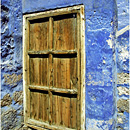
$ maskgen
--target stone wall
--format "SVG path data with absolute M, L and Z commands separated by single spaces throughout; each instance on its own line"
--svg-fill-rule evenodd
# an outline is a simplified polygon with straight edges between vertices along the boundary
M 2 130 L 7 130 L 11 129 L 14 130 L 18 130 L 22 127 L 23 123 L 23 95 L 22 76 L 23 78 L 22 69 L 22 4 L 21 0 L 2 0 L 1 3 L 1 53 L 2 51 L 1 58 L 1 85 L 2 83 L 1 90 L 1 118 L 2 122 L 1 127 Z
M 2 83 L 1 92 L 1 108 L 2 130 L 18 130 L 22 129 L 23 123 L 23 91 L 22 55 L 22 13 L 29 13 L 70 6 L 74 5 L 83 4 L 85 5 L 85 22 L 86 28 L 85 32 L 86 60 L 86 126 L 86 130 L 112 130 L 116 129 L 115 126 L 119 130 L 129 130 L 129 111 L 128 107 L 129 103 L 129 58 L 128 54 L 129 48 L 128 43 L 129 45 L 128 17 L 128 0 L 117 0 L 118 14 L 118 30 L 119 32 L 117 38 L 116 51 L 115 48 L 115 35 L 117 24 L 116 9 L 116 5 L 115 0 L 103 0 L 99 1 L 95 0 L 72 0 L 68 1 L 64 0 L 63 1 L 59 0 L 54 1 L 52 0 L 48 0 L 43 2 L 42 0 L 38 0 L 36 5 L 36 0 L 1 0 L 1 19 L 2 17 L 1 26 L 1 53 L 2 51 L 1 59 L 1 85 Z M 117 114 L 116 111 L 116 104 L 117 106 Z M 117 92 L 115 87 L 115 86 L 117 86 Z
M 117 112 L 117 130 L 129 130 L 129 83 L 130 79 L 129 74 L 129 25 L 129 1 L 127 0 L 117 0 L 118 14 L 118 24 L 117 41 Z

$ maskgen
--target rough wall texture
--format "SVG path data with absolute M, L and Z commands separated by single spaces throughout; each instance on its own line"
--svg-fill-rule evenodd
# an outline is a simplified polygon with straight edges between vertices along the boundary
M 85 34 L 86 60 L 86 130 L 113 130 L 117 128 L 119 130 L 123 129 L 128 130 L 128 109 L 129 85 L 128 81 L 129 79 L 128 75 L 129 71 L 128 61 L 129 63 L 128 54 L 128 38 L 129 32 L 127 31 L 118 37 L 117 42 L 117 51 L 115 51 L 115 33 L 117 25 L 116 8 L 116 4 L 115 0 L 74 0 L 55 0 L 46 0 L 48 1 L 37 0 L 37 5 L 35 0 L 2 0 L 1 5 L 2 3 L 1 9 L 2 13 L 1 15 L 2 19 L 1 38 L 2 57 L 1 62 L 2 66 L 1 70 L 2 76 L 1 74 L 2 88 L 1 92 L 2 122 L 2 130 L 13 129 L 11 130 L 18 129 L 22 128 L 23 118 L 23 112 L 22 79 L 22 13 L 26 13 L 35 12 L 64 7 L 81 4 L 85 4 L 85 23 L 86 27 Z M 122 29 L 128 25 L 128 0 L 117 0 L 118 12 L 118 30 Z M 116 124 L 116 99 L 117 101 L 117 111 L 118 109 L 117 118 L 117 127 Z M 117 91 L 118 97 L 116 94 L 116 86 L 117 86 L 118 93 Z M 118 80 L 116 85 L 116 75 Z M 115 67 L 117 62 L 117 68 Z
M 129 80 L 130 82 L 129 77 L 129 32 L 128 28 L 129 22 L 129 1 L 127 0 L 117 0 L 118 14 L 118 30 L 120 33 L 118 34 L 117 41 L 117 96 L 117 112 L 118 110 L 117 117 L 117 129 L 120 130 L 129 130 Z
M 1 80 L 2 84 L 1 91 L 1 104 L 2 110 L 1 108 L 1 113 L 2 125 L 1 123 L 2 130 L 7 130 L 12 129 L 12 130 L 16 129 L 16 130 L 21 128 L 22 127 L 23 119 L 23 102 L 23 96 L 22 92 L 23 88 L 22 83 L 22 1 L 20 0 L 2 0 L 1 3 L 1 20 L 2 18 L 1 25 L 1 49 L 2 53 L 1 58 Z

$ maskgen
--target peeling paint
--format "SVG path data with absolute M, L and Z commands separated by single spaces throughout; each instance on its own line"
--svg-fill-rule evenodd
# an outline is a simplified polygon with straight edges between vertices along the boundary
M 114 123 L 113 119 L 111 119 L 109 120 L 104 122 L 104 120 L 99 120 L 99 121 L 92 119 L 87 119 L 86 122 L 88 125 L 86 129 L 89 130 L 111 130 L 109 129 L 114 130 L 112 127 L 113 121 Z
M 111 39 L 106 40 L 107 42 L 111 49 L 113 44 L 112 37 L 112 35 L 110 34 L 109 38 Z
M 118 92 L 118 93 L 120 96 L 124 94 L 125 95 L 129 95 L 130 94 L 130 90 L 128 88 L 124 87 L 120 87 L 122 86 L 118 87 L 117 86 Z
M 118 37 L 127 31 L 130 30 L 130 26 L 129 25 L 124 28 L 118 31 L 117 30 L 116 37 Z
M 7 106 L 11 105 L 12 101 L 12 99 L 10 95 L 11 94 L 6 94 L 3 98 L 2 100 L 1 98 L 1 107 Z
M 124 112 L 125 110 L 128 114 L 129 112 L 129 103 L 130 101 L 128 100 L 120 99 L 117 101 L 117 105 L 118 111 L 122 112 L 123 111 Z
M 129 84 L 130 78 L 128 73 L 118 73 L 117 76 L 117 83 L 120 84 Z
M 13 74 L 9 75 L 11 74 L 4 74 L 4 76 L 3 76 L 5 81 L 5 85 L 6 84 L 10 86 L 13 86 L 17 84 L 17 82 L 18 82 L 22 79 L 22 75 L 20 74 L 21 75 Z

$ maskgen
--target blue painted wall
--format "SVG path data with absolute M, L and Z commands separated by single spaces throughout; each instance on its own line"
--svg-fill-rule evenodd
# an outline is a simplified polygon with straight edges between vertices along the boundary
M 118 14 L 118 31 L 124 30 L 125 29 L 124 33 L 120 33 L 118 37 L 117 38 L 117 91 L 118 89 L 117 94 L 117 129 L 129 130 L 129 32 L 128 28 L 129 22 L 129 1 L 127 0 L 117 0 Z
M 117 0 L 117 5 L 115 0 L 61 0 L 55 0 L 57 1 L 49 0 L 44 1 L 42 0 L 9 0 L 2 0 L 1 5 L 2 3 L 1 11 L 2 9 L 1 18 L 2 16 L 1 36 L 2 40 L 1 41 L 2 54 L 1 58 L 2 64 L 1 73 L 2 89 L 1 87 L 2 109 L 2 130 L 13 129 L 18 129 L 22 127 L 23 119 L 23 115 L 22 111 L 23 107 L 22 98 L 23 98 L 22 93 L 23 88 L 22 83 L 22 18 L 22 14 L 37 12 L 64 7 L 82 4 L 85 6 L 85 38 L 86 60 L 86 99 L 85 97 L 86 105 L 86 130 L 113 130 L 117 128 L 119 130 L 121 129 L 128 130 L 128 115 L 129 117 L 128 108 L 128 96 L 129 98 L 128 90 L 129 86 L 128 81 L 129 68 L 128 61 L 129 63 L 128 54 L 129 49 L 128 44 L 129 36 L 129 32 L 127 31 L 118 37 L 116 44 L 116 40 L 115 34 L 117 27 L 117 8 L 118 10 L 118 30 L 122 29 L 128 25 L 128 0 Z
M 22 92 L 23 88 L 22 75 L 22 1 L 20 0 L 2 0 L 1 3 L 1 52 L 2 52 L 1 57 L 1 105 L 2 109 L 1 110 L 1 116 L 2 122 L 1 127 L 2 130 L 17 129 L 21 127 L 22 127 L 23 117 L 23 104 L 22 100 L 23 100 Z

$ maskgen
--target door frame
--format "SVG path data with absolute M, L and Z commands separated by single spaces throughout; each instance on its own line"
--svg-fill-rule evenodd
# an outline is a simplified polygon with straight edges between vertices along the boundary
M 28 118 L 27 112 L 28 106 L 27 99 L 29 99 L 28 96 L 28 91 L 29 91 L 27 87 L 28 75 L 28 71 L 27 73 L 29 66 L 27 65 L 27 61 L 29 58 L 30 57 L 26 54 L 28 53 L 26 47 L 27 49 L 27 42 L 29 42 L 29 31 L 28 27 L 29 23 L 29 20 L 32 20 L 46 17 L 60 15 L 64 14 L 75 13 L 78 9 L 79 11 L 80 26 L 80 30 L 79 37 L 80 45 L 81 51 L 80 49 L 81 55 L 80 53 L 81 72 L 81 76 L 80 74 L 81 80 L 80 78 L 81 91 L 80 96 L 81 94 L 80 101 L 80 110 L 81 116 L 80 114 L 81 127 L 80 125 L 81 130 L 85 130 L 85 26 L 84 5 L 78 5 L 76 6 L 68 7 L 52 10 L 47 11 L 43 12 L 28 14 L 23 15 L 23 94 L 24 100 L 23 98 L 24 106 L 24 123 L 26 126 L 30 126 L 27 124 Z

